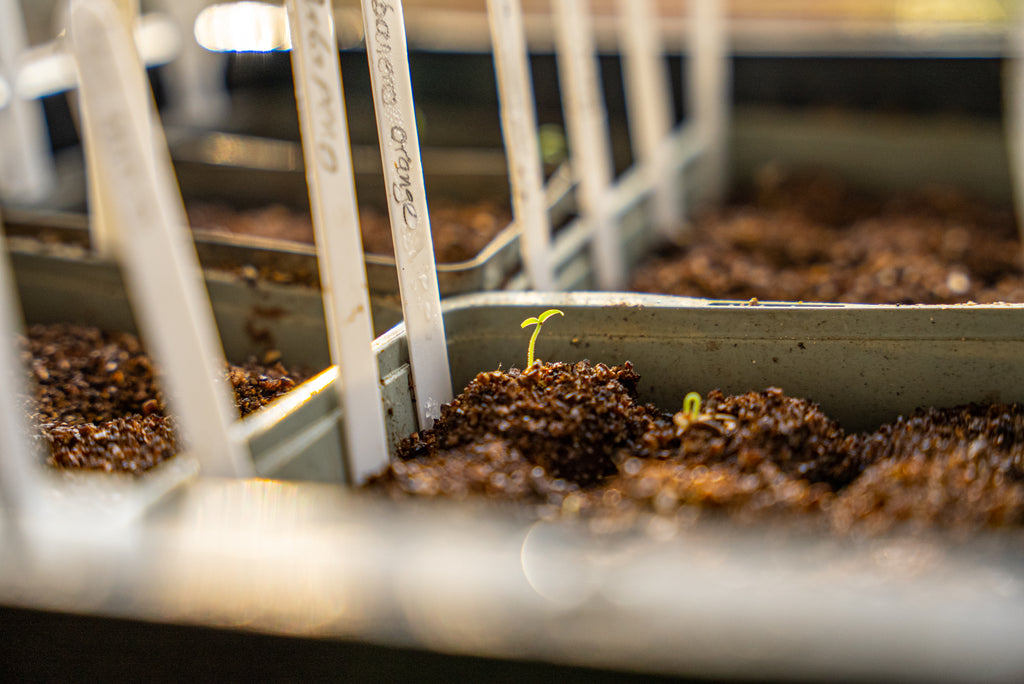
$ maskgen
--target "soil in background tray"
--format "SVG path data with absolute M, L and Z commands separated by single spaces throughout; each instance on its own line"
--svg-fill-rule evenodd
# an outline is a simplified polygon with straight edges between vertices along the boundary
M 990 206 L 949 188 L 926 188 L 884 200 L 859 192 L 834 175 L 819 171 L 785 172 L 770 166 L 758 175 L 754 197 L 747 202 L 700 215 L 683 245 L 664 248 L 648 258 L 636 271 L 630 287 L 637 291 L 724 299 L 909 304 L 1024 302 L 1024 274 L 1021 269 L 1022 251 L 1012 210 Z
M 430 209 L 431 231 L 434 243 L 435 259 L 438 263 L 455 263 L 475 258 L 491 240 L 511 222 L 511 213 L 496 202 L 486 200 L 470 204 L 458 204 L 440 200 L 431 202 Z M 189 220 L 193 226 L 243 235 L 278 239 L 311 244 L 315 239 L 309 212 L 301 212 L 279 205 L 244 211 L 237 211 L 223 204 L 191 203 L 188 207 Z M 370 254 L 393 255 L 394 251 L 390 223 L 386 211 L 363 206 L 359 212 L 364 251 Z
M 31 326 L 27 331 L 21 359 L 29 371 L 33 395 L 28 401 L 28 412 L 46 451 L 50 466 L 142 474 L 180 450 L 172 420 L 167 417 L 155 366 L 134 334 L 104 332 L 92 327 L 58 324 Z M 307 371 L 284 367 L 271 351 L 262 361 L 252 358 L 242 365 L 229 364 L 226 373 L 232 384 L 240 415 L 246 416 L 306 379 Z
M 928 409 L 884 426 L 872 434 L 848 434 L 815 405 L 774 388 L 729 397 L 713 390 L 698 411 L 665 412 L 637 401 L 638 376 L 629 364 L 613 367 L 585 362 L 535 364 L 527 370 L 482 372 L 447 406 L 434 427 L 403 440 L 397 459 L 365 486 L 395 497 L 479 498 L 526 505 L 516 510 L 545 517 L 584 516 L 596 525 L 616 529 L 650 514 L 691 522 L 700 516 L 723 517 L 746 524 L 779 521 L 841 534 L 874 535 L 896 530 L 944 530 L 962 534 L 984 529 L 1024 525 L 1024 407 L 1017 405 L 967 406 L 943 410 Z

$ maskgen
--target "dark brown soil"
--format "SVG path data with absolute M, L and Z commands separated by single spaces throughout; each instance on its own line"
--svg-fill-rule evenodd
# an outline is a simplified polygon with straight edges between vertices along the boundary
M 762 174 L 753 200 L 705 214 L 695 222 L 693 234 L 680 246 L 663 248 L 636 271 L 631 287 L 638 291 L 724 299 L 867 303 L 953 303 L 1024 302 L 1024 275 L 1021 270 L 1022 252 L 1012 211 L 990 206 L 947 188 L 929 188 L 884 200 L 861 194 L 827 172 L 783 172 L 771 169 Z
M 458 204 L 438 200 L 430 205 L 431 231 L 434 243 L 435 259 L 438 263 L 453 263 L 473 259 L 502 230 L 510 224 L 511 213 L 492 201 L 482 201 L 471 204 Z M 192 203 L 188 208 L 190 222 L 193 226 L 245 235 L 309 243 L 315 241 L 310 213 L 295 211 L 281 205 L 243 211 L 238 211 L 225 205 Z M 364 207 L 359 212 L 364 251 L 371 254 L 393 255 L 394 251 L 389 219 L 386 212 L 374 208 Z
M 1024 523 L 1024 407 L 1013 405 L 926 411 L 883 427 L 871 434 L 848 434 L 811 402 L 787 396 L 778 388 L 732 396 L 710 392 L 697 418 L 682 411 L 672 414 L 636 402 L 637 375 L 629 365 L 610 367 L 585 363 L 536 364 L 529 369 L 482 373 L 447 407 L 433 429 L 412 435 L 401 444 L 398 459 L 366 485 L 397 498 L 415 496 L 487 499 L 528 504 L 542 515 L 586 515 L 592 520 L 629 521 L 646 514 L 692 518 L 702 512 L 745 523 L 782 520 L 845 534 L 878 534 L 906 526 L 962 532 Z
M 866 439 L 864 451 L 865 461 L 870 464 L 858 479 L 842 493 L 832 514 L 833 525 L 840 531 L 854 530 L 875 534 L 902 527 L 917 529 L 937 526 L 964 532 L 1024 523 L 1024 408 L 1019 405 L 970 405 L 946 410 L 927 409 L 883 427 Z
M 615 471 L 615 458 L 620 452 L 631 453 L 639 449 L 638 440 L 653 427 L 655 420 L 665 420 L 655 408 L 635 403 L 635 388 L 638 377 L 629 365 L 613 368 L 584 362 L 573 365 L 558 363 L 533 366 L 525 371 L 480 373 L 459 397 L 443 407 L 441 418 L 434 429 L 404 441 L 399 449 L 403 458 L 437 453 L 477 442 L 502 441 L 506 450 L 530 455 L 530 459 L 552 477 L 583 485 L 599 482 Z
M 33 393 L 28 406 L 30 416 L 51 455 L 48 461 L 51 465 L 64 468 L 82 468 L 141 474 L 179 451 L 171 420 L 165 414 L 164 400 L 158 386 L 158 372 L 136 336 L 126 333 L 107 333 L 91 327 L 67 325 L 38 325 L 28 328 L 22 358 L 29 371 Z M 244 365 L 229 365 L 226 372 L 233 386 L 240 415 L 251 413 L 302 381 L 308 374 L 300 369 L 287 369 L 279 362 L 262 363 L 250 358 Z

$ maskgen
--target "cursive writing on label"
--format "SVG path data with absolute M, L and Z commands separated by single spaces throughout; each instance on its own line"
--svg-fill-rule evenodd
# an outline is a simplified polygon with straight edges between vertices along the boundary
M 387 11 L 393 11 L 393 7 L 387 2 L 383 0 L 373 0 L 372 5 L 374 17 L 374 33 L 379 49 L 384 52 L 391 52 L 391 28 L 387 18 Z
M 332 62 L 335 48 L 322 28 L 322 13 L 331 11 L 330 0 L 302 0 L 302 6 L 299 11 L 303 14 L 302 28 L 307 47 L 307 66 L 314 92 L 309 93 L 309 101 L 313 111 L 313 123 L 316 128 L 316 162 L 319 168 L 331 174 L 338 170 L 338 153 L 336 147 L 339 135 L 339 124 L 334 113 L 340 110 L 340 104 L 334 101 L 341 97 L 330 85 L 333 79 Z
M 390 132 L 390 138 L 395 155 L 394 167 L 395 173 L 392 182 L 392 197 L 401 207 L 402 211 L 403 225 L 407 231 L 414 231 L 418 226 L 418 217 L 413 201 L 411 174 L 413 173 L 413 165 L 406 146 L 408 135 L 400 125 L 393 125 Z
M 378 106 L 386 113 L 382 120 L 386 120 L 390 127 L 382 132 L 387 138 L 387 153 L 390 158 L 386 168 L 390 190 L 390 199 L 395 205 L 395 213 L 399 217 L 406 250 L 410 258 L 418 255 L 426 245 L 425 237 L 420 230 L 421 218 L 417 209 L 417 193 L 422 186 L 419 176 L 422 168 L 412 147 L 413 141 L 399 101 L 399 91 L 406 90 L 411 91 L 411 87 L 400 82 L 403 77 L 408 79 L 408 69 L 403 75 L 396 70 L 392 41 L 394 33 L 392 22 L 399 17 L 391 3 L 386 0 L 373 0 L 372 5 L 374 18 L 373 39 L 369 43 L 379 79 L 377 87 Z

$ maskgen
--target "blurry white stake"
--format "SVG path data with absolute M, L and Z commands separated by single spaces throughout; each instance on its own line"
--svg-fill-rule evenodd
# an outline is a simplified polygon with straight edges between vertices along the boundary
M 526 272 L 534 290 L 554 290 L 555 284 L 551 255 L 551 228 L 543 186 L 543 169 L 540 156 L 534 97 L 520 0 L 488 0 L 488 11 L 501 111 L 502 128 L 508 162 L 515 219 L 521 232 L 522 250 Z
M 679 232 L 681 215 L 677 173 L 669 167 L 671 147 L 668 137 L 672 126 L 671 80 L 663 53 L 661 37 L 656 21 L 652 0 L 619 0 L 623 71 L 630 136 L 633 150 L 648 179 L 653 192 L 653 216 L 656 227 L 664 237 L 673 238 Z
M 440 415 L 440 406 L 452 399 L 451 379 L 439 293 L 409 69 L 404 19 L 401 0 L 361 0 L 373 94 L 402 301 L 420 429 L 429 429 Z
M 1024 13 L 1020 13 L 1010 29 L 1009 44 L 1009 62 L 1004 71 L 1004 102 L 1005 114 L 1004 118 L 1010 158 L 1013 183 L 1013 193 L 1017 216 L 1018 230 L 1024 244 Z
M 82 133 L 82 142 L 85 158 L 88 198 L 90 241 L 92 249 L 98 254 L 108 259 L 119 259 L 119 230 L 114 224 L 115 219 L 111 216 L 113 196 L 118 190 L 107 183 L 107 177 L 97 168 L 97 156 L 92 150 L 97 136 L 101 134 L 97 131 L 88 111 L 83 107 L 79 108 Z M 116 11 L 116 18 L 133 36 L 135 21 L 139 14 L 139 0 L 110 0 Z
M 17 96 L 15 85 L 19 57 L 26 48 L 26 38 L 19 0 L 0 0 L 0 83 L 6 96 L 0 94 L 0 200 L 16 203 L 33 203 L 44 199 L 52 190 L 55 184 L 55 172 L 46 131 L 41 103 L 25 100 Z
M 690 0 L 691 48 L 688 79 L 691 85 L 689 92 L 688 111 L 695 128 L 702 157 L 697 167 L 702 171 L 700 193 L 703 202 L 718 202 L 725 192 L 728 178 L 727 151 L 730 109 L 729 105 L 730 77 L 726 19 L 722 2 L 718 0 Z
M 164 70 L 170 106 L 169 118 L 178 123 L 195 127 L 216 128 L 224 123 L 230 111 L 230 98 L 225 85 L 225 56 L 205 49 L 193 38 L 194 31 L 189 30 L 178 55 Z M 176 24 L 183 27 L 193 27 L 197 16 L 203 7 L 209 4 L 208 0 L 160 0 L 158 4 L 162 11 L 172 16 Z
M 25 372 L 16 344 L 16 336 L 19 329 L 21 317 L 6 249 L 0 246 L 0 460 L 0 507 L 19 514 L 34 513 L 42 508 L 44 492 L 40 468 L 41 461 L 32 445 L 24 402 Z
M 592 249 L 598 288 L 605 290 L 620 290 L 625 284 L 625 268 L 621 240 L 609 200 L 613 169 L 607 118 L 597 64 L 597 55 L 588 0 L 553 0 L 556 28 L 556 56 L 569 139 L 571 167 L 580 184 L 580 203 L 584 220 L 589 223 L 592 236 Z
M 96 133 L 91 150 L 105 186 L 114 190 L 109 197 L 110 222 L 119 232 L 121 265 L 143 339 L 161 367 L 171 413 L 178 417 L 188 450 L 197 456 L 204 476 L 250 476 L 254 470 L 246 446 L 230 434 L 239 417 L 226 376 L 223 354 L 161 127 L 155 121 L 155 104 L 127 26 L 120 22 L 111 0 L 71 0 L 69 7 L 69 42 L 79 68 L 81 105 Z
M 325 309 L 333 363 L 339 367 L 338 391 L 345 425 L 345 470 L 350 482 L 361 484 L 368 476 L 385 468 L 388 458 L 378 367 L 372 348 L 373 330 L 356 198 L 352 164 L 337 45 L 330 3 L 319 0 L 287 0 L 297 101 Z

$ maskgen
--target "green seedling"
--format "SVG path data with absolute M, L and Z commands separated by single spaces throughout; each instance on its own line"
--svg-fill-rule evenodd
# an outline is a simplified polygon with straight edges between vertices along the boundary
M 525 328 L 531 325 L 536 326 L 531 337 L 528 348 L 527 369 L 533 365 L 534 361 L 534 353 L 536 341 L 544 322 L 550 317 L 556 314 L 564 316 L 563 311 L 556 309 L 550 309 L 540 314 L 538 317 L 532 317 L 525 320 L 521 323 L 521 328 Z
M 673 422 L 677 429 L 677 435 L 681 435 L 693 426 L 701 426 L 712 430 L 720 434 L 736 429 L 737 421 L 734 415 L 723 413 L 702 413 L 702 400 L 700 394 L 696 392 L 690 392 L 684 398 L 682 410 L 673 416 Z
M 702 403 L 701 395 L 696 392 L 689 392 L 685 397 L 683 403 L 683 412 L 689 421 L 693 421 L 698 419 L 700 415 L 700 411 Z

